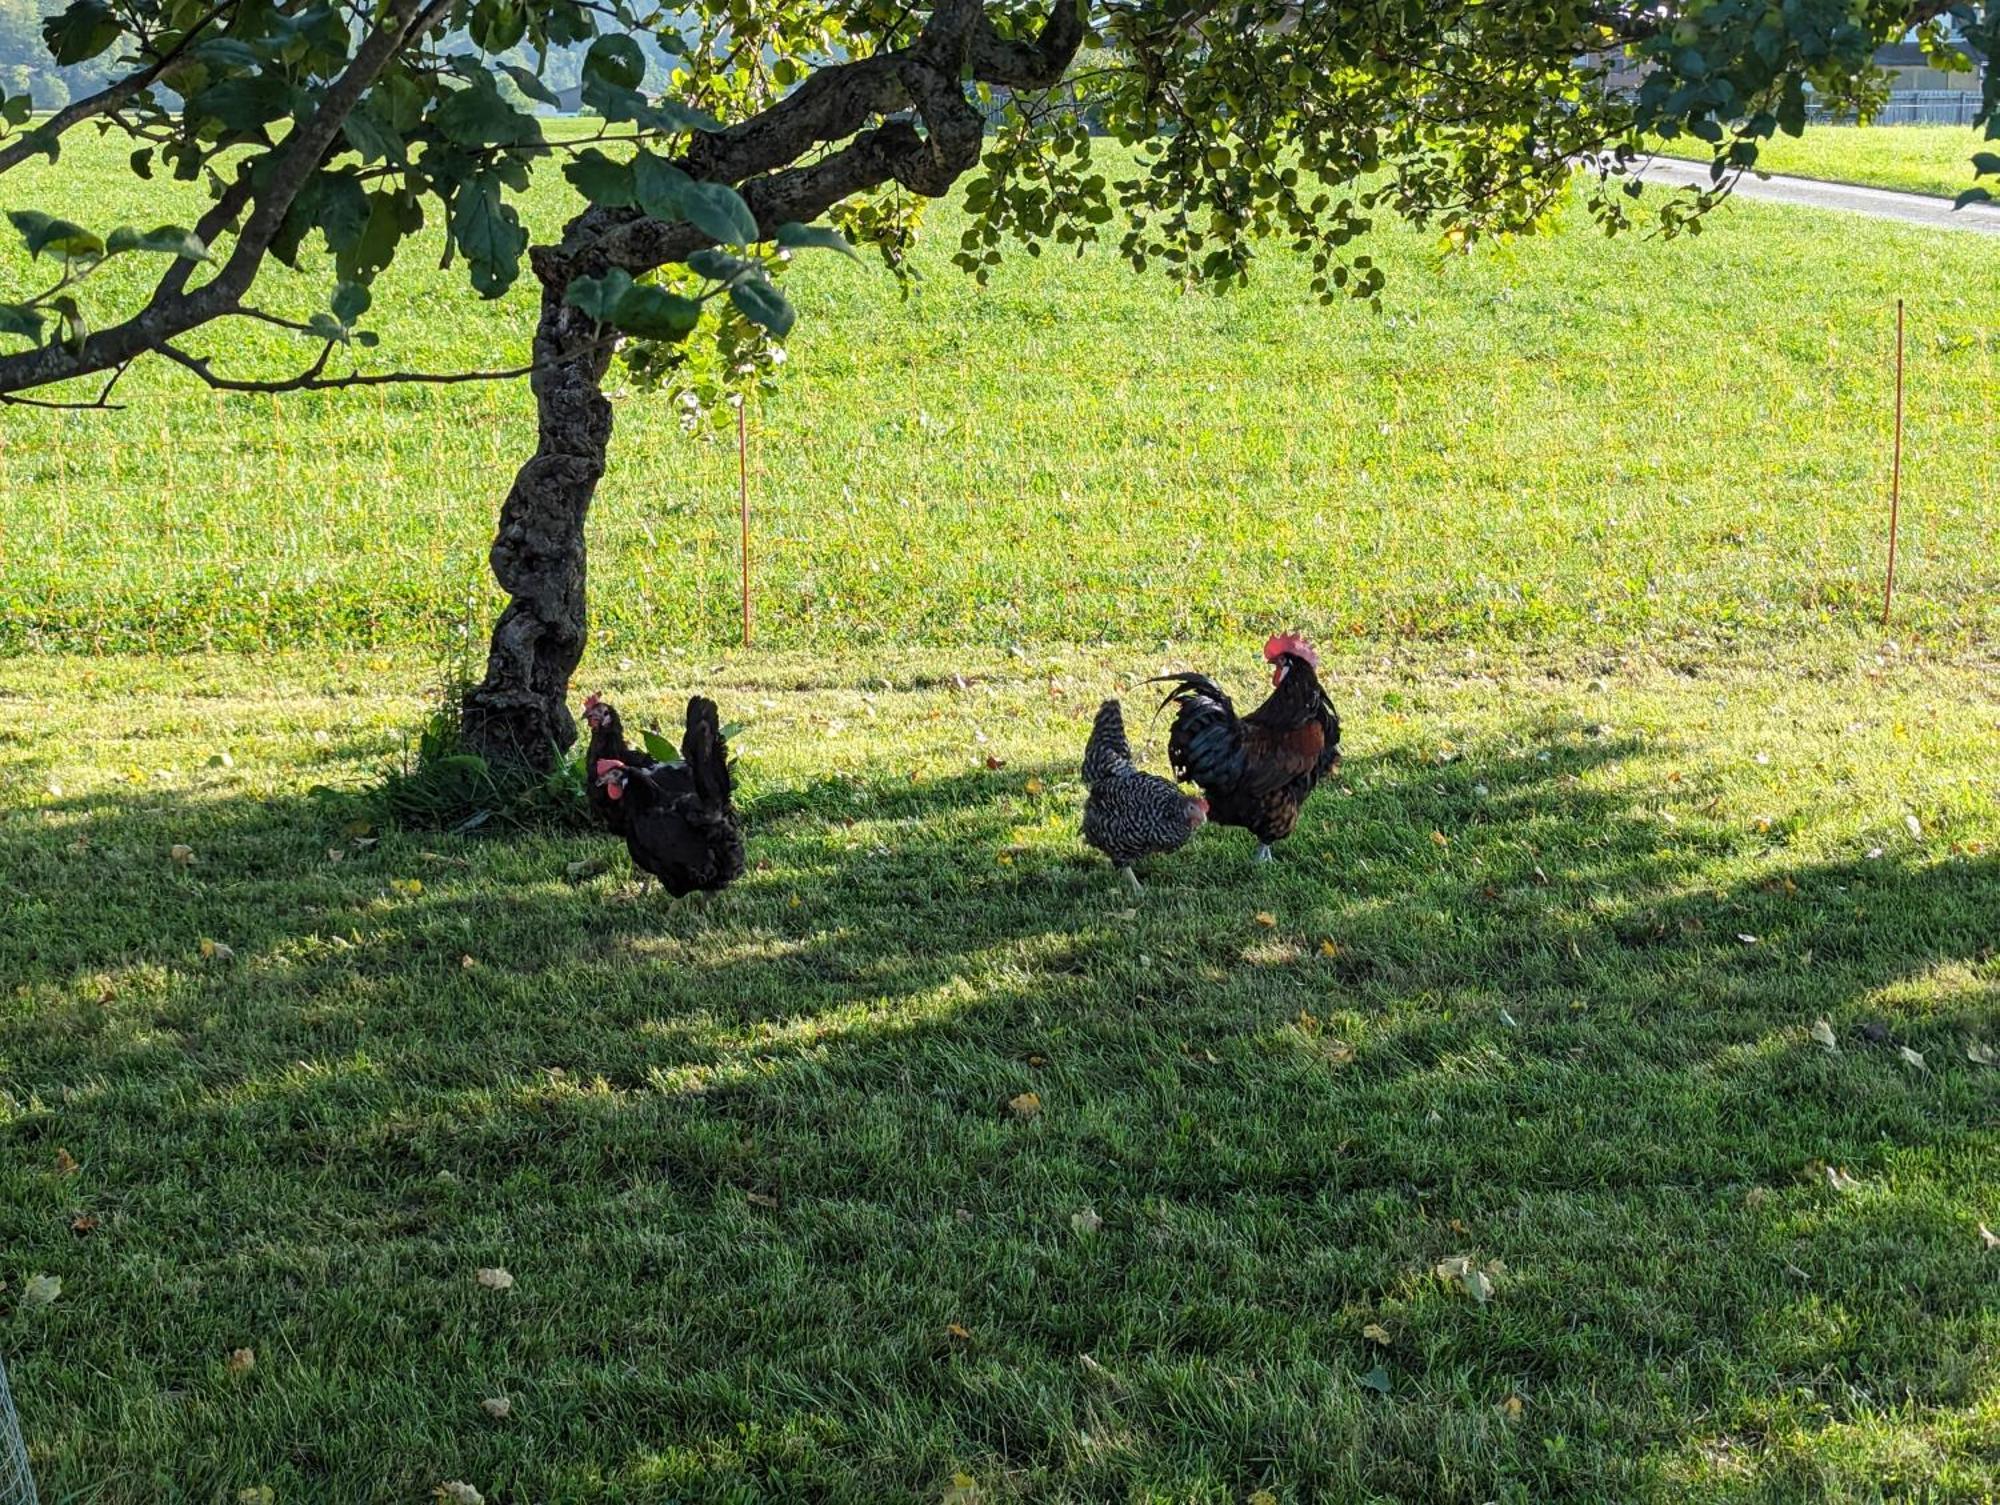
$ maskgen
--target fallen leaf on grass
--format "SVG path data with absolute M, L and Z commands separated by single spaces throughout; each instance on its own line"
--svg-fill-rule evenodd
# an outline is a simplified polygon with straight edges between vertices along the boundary
M 239 1491 L 237 1497 L 238 1505 L 275 1505 L 276 1494 L 268 1484 L 243 1488 Z
M 1337 957 L 1340 953 L 1339 948 L 1335 942 L 1330 939 L 1323 939 L 1319 947 L 1319 955 L 1328 958 Z
M 511 1401 L 506 1397 L 500 1396 L 483 1399 L 480 1404 L 483 1411 L 490 1417 L 497 1420 L 509 1418 L 511 1411 Z
M 1382 1325 L 1375 1323 L 1370 1323 L 1363 1326 L 1361 1330 L 1361 1336 L 1366 1340 L 1385 1347 L 1390 1345 L 1393 1341 L 1390 1333 Z
M 1900 1046 L 1899 1053 L 1905 1063 L 1919 1070 L 1927 1069 L 1924 1054 L 1908 1046 Z
M 946 1335 L 955 1341 L 964 1342 L 969 1342 L 971 1335 L 968 1329 L 956 1322 L 949 1322 L 945 1329 Z
M 1024 788 L 1026 793 L 1032 796 L 1037 796 L 1043 793 L 1045 787 L 1043 781 L 1038 778 L 1031 778 L 1026 781 Z
M 69 1226 L 72 1232 L 80 1236 L 95 1232 L 99 1226 L 99 1220 L 96 1216 L 89 1214 L 78 1214 L 72 1218 Z
M 1738 933 L 1735 938 L 1741 943 L 1747 945 L 1755 945 L 1760 943 L 1760 938 L 1756 935 L 1745 933 Z
M 1905 816 L 1904 821 L 1905 826 L 1912 838 L 1922 840 L 1923 826 L 1917 815 L 1911 814 Z
M 233 961 L 235 953 L 228 945 L 205 937 L 200 944 L 200 952 L 204 959 L 220 963 Z
M 1024 1092 L 1009 1100 L 1007 1107 L 1010 1114 L 1018 1120 L 1026 1121 L 1038 1117 L 1042 1106 L 1038 1094 L 1031 1092 Z
M 173 862 L 183 867 L 191 865 L 195 858 L 195 854 L 192 848 L 184 844 L 177 844 L 171 846 L 168 855 Z
M 1256 924 L 1265 928 L 1275 928 L 1278 922 L 1275 916 L 1269 912 L 1258 912 L 1254 918 Z
M 475 958 L 468 954 L 460 956 L 460 965 L 462 969 L 469 970 L 476 968 L 478 964 Z
M 1505 1268 L 1499 1260 L 1489 1261 L 1483 1268 L 1467 1256 L 1455 1256 L 1439 1262 L 1434 1270 L 1439 1279 L 1457 1284 L 1478 1303 L 1484 1304 L 1494 1292 L 1493 1277 Z
M 1070 1221 L 1074 1230 L 1081 1234 L 1089 1235 L 1097 1232 L 1103 1227 L 1103 1221 L 1093 1208 L 1086 1208 L 1072 1215 Z
M 1978 1225 L 1978 1231 L 1984 1248 L 1989 1251 L 2000 1249 L 2000 1235 L 1996 1235 L 1983 1222 Z
M 1830 1187 L 1837 1192 L 1844 1193 L 1858 1188 L 1862 1183 L 1842 1168 L 1828 1165 L 1822 1168 L 1826 1179 Z
M 951 1482 L 942 1495 L 941 1505 L 981 1505 L 985 1497 L 972 1475 L 962 1473 L 954 1474 Z
M 1820 1045 L 1830 1054 L 1837 1054 L 1839 1047 L 1832 1028 L 1828 1020 L 1820 1018 L 1811 1027 L 1811 1038 Z
M 610 862 L 601 855 L 567 863 L 565 871 L 567 877 L 573 881 L 579 881 L 607 872 Z
M 1430 840 L 1433 845 L 1442 848 L 1450 846 L 1449 839 L 1442 831 L 1434 830 L 1430 834 Z
M 451 1505 L 485 1505 L 485 1497 L 478 1489 L 466 1482 L 454 1480 L 438 1485 L 434 1497 Z
M 423 891 L 422 881 L 411 877 L 410 879 L 391 879 L 389 885 L 392 891 L 407 897 L 413 897 L 420 896 Z
M 227 1361 L 227 1370 L 233 1374 L 244 1374 L 254 1368 L 256 1361 L 254 1349 L 247 1347 L 233 1349 Z
M 984 760 L 986 768 L 990 771 L 998 771 L 1006 767 L 1006 760 L 990 754 Z
M 483 1288 L 499 1292 L 510 1290 L 516 1281 L 505 1268 L 482 1268 L 476 1271 L 476 1281 Z
M 1390 1379 L 1385 1367 L 1378 1365 L 1359 1379 L 1361 1385 L 1385 1396 L 1391 1393 Z
M 1510 1395 L 1498 1406 L 1504 1416 L 1511 1420 L 1519 1418 L 1524 1410 L 1524 1403 L 1520 1395 Z
M 1277 1497 L 1270 1490 L 1259 1490 L 1247 1497 L 1246 1505 L 1279 1505 Z
M 780 1204 L 778 1198 L 762 1193 L 752 1191 L 746 1193 L 746 1201 L 751 1205 L 768 1209 L 777 1209 Z
M 1967 1059 L 1973 1063 L 1990 1067 L 2000 1066 L 2000 1056 L 1989 1046 L 1976 1041 L 1967 1043 L 1965 1052 Z
M 54 1161 L 54 1170 L 57 1175 L 67 1176 L 76 1174 L 80 1168 L 79 1162 L 64 1147 L 58 1147 L 55 1152 Z

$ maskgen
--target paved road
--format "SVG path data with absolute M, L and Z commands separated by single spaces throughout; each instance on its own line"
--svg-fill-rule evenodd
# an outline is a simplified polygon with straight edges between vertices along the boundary
M 1738 183 L 1733 193 L 1746 197 L 1863 214 L 1937 228 L 2000 234 L 2000 204 L 1976 204 L 1954 211 L 1950 200 L 1903 192 L 1776 175 L 1763 179 L 1747 173 Z M 1646 181 L 1671 186 L 1709 183 L 1707 165 L 1655 157 L 1637 173 Z

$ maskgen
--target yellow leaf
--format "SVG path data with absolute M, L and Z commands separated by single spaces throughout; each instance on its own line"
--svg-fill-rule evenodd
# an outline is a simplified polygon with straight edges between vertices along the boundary
M 205 959 L 225 963 L 234 959 L 233 949 L 223 943 L 205 938 L 200 943 L 201 954 Z
M 414 897 L 421 895 L 423 888 L 422 881 L 411 877 L 410 879 L 392 879 L 390 883 L 392 890 L 405 896 Z
M 477 966 L 477 960 L 469 954 L 461 955 L 460 964 L 462 969 L 471 970 Z
M 58 1147 L 53 1161 L 56 1174 L 66 1176 L 75 1174 L 80 1169 L 79 1162 L 64 1148 Z
M 1382 1346 L 1389 1346 L 1392 1341 L 1391 1335 L 1382 1325 L 1375 1323 L 1370 1323 L 1361 1328 L 1361 1335 L 1367 1340 Z
M 248 1347 L 240 1347 L 232 1351 L 227 1362 L 228 1371 L 233 1374 L 244 1374 L 254 1368 L 256 1361 L 254 1350 Z
M 985 1497 L 972 1475 L 958 1472 L 944 1492 L 942 1498 L 942 1505 L 980 1505 Z
M 1278 1505 L 1277 1497 L 1270 1490 L 1259 1490 L 1247 1497 L 1246 1505 Z
M 170 859 L 178 865 L 185 866 L 191 865 L 195 857 L 193 849 L 187 845 L 178 843 L 171 846 L 169 852 Z
M 269 1485 L 259 1485 L 241 1489 L 237 1496 L 238 1505 L 275 1505 L 276 1495 Z
M 1340 949 L 1335 942 L 1330 939 L 1323 939 L 1319 948 L 1319 954 L 1323 957 L 1330 958 L 1337 957 L 1340 953 Z
M 1025 785 L 1025 791 L 1030 795 L 1040 795 L 1045 791 L 1043 781 L 1038 778 L 1030 778 Z
M 1442 831 L 1434 830 L 1430 834 L 1430 840 L 1436 846 L 1443 848 L 1450 846 L 1449 839 Z
M 1010 1113 L 1018 1120 L 1030 1120 L 1039 1115 L 1042 1106 L 1038 1094 L 1031 1092 L 1024 1092 L 1009 1100 L 1007 1106 Z
M 510 1273 L 503 1268 L 482 1268 L 476 1271 L 476 1281 L 482 1287 L 489 1290 L 504 1292 L 512 1288 L 515 1282 Z
M 1275 916 L 1269 912 L 1258 912 L 1255 917 L 1255 923 L 1266 928 L 1275 928 L 1278 922 Z
M 1509 1395 L 1500 1405 L 1500 1410 L 1510 1420 L 1519 1418 L 1524 1410 L 1524 1403 L 1521 1397 L 1517 1395 Z
M 945 1329 L 947 1336 L 957 1341 L 969 1341 L 971 1336 L 970 1331 L 957 1322 L 949 1322 Z

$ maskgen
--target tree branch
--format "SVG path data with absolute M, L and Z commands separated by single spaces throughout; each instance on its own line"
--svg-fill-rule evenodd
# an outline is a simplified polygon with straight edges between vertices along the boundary
M 111 84 L 99 93 L 70 103 L 41 126 L 23 134 L 19 139 L 0 147 L 0 175 L 23 161 L 44 151 L 46 142 L 60 138 L 69 128 L 88 119 L 117 111 L 125 102 L 161 78 L 212 22 L 233 5 L 236 0 L 222 0 L 196 21 L 168 51 L 139 72 Z

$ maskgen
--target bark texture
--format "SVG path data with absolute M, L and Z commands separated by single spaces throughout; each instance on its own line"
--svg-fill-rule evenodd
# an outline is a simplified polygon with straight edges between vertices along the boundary
M 491 760 L 548 771 L 577 737 L 567 704 L 568 682 L 583 653 L 587 631 L 585 522 L 597 483 L 603 474 L 612 430 L 612 409 L 600 390 L 611 352 L 592 320 L 562 303 L 564 284 L 545 284 L 534 351 L 538 369 L 531 380 L 539 417 L 537 453 L 520 469 L 504 504 L 489 559 L 495 578 L 510 598 L 492 633 L 485 679 L 465 698 L 463 728 L 468 748 Z

